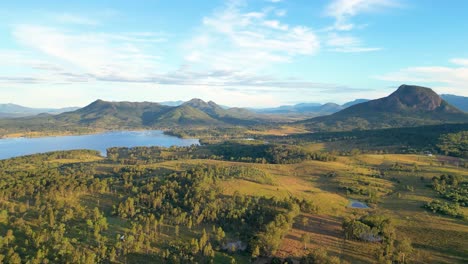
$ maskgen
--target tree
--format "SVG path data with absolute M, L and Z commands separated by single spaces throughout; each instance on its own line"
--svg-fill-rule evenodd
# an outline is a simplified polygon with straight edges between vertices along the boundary
M 255 245 L 253 248 L 251 255 L 252 259 L 255 259 L 259 257 L 260 255 L 260 249 L 258 245 Z
M 303 216 L 301 220 L 302 220 L 303 229 L 304 228 L 308 225 L 308 223 L 309 221 L 307 217 L 305 216 Z
M 405 238 L 403 239 L 397 243 L 396 252 L 396 256 L 398 263 L 407 263 L 407 259 L 409 255 L 413 252 L 413 248 L 411 242 L 412 241 L 408 238 Z
M 304 245 L 304 250 L 307 249 L 307 244 L 311 242 L 310 241 L 311 239 L 309 234 L 307 233 L 303 233 L 301 236 L 301 241 Z
M 210 243 L 208 242 L 204 248 L 203 251 L 203 256 L 211 258 L 213 258 L 215 253 Z
M 109 253 L 109 260 L 113 262 L 117 259 L 116 258 L 117 255 L 115 247 L 112 247 L 111 251 Z
M 13 242 L 13 241 L 15 238 L 13 234 L 13 231 L 10 229 L 9 229 L 6 234 L 4 238 L 5 244 L 6 242 L 7 247 L 9 247 L 9 243 Z
M 53 227 L 55 224 L 55 217 L 53 209 L 49 209 L 49 223 L 50 227 Z
M 18 253 L 14 252 L 9 258 L 8 263 L 13 264 L 21 264 L 22 262 L 21 263 L 21 258 Z

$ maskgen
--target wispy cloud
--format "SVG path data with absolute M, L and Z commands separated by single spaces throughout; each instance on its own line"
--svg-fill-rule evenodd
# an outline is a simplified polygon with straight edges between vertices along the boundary
M 262 68 L 278 62 L 288 62 L 298 55 L 312 55 L 318 51 L 320 46 L 318 37 L 311 28 L 303 25 L 287 25 L 277 19 L 269 18 L 274 10 L 266 9 L 255 11 L 243 12 L 244 5 L 242 1 L 230 1 L 222 8 L 217 10 L 212 14 L 203 18 L 203 23 L 195 35 L 186 45 L 188 61 L 193 62 L 209 63 L 204 67 L 219 69 L 249 70 Z
M 12 35 L 26 52 L 0 52 L 0 66 L 6 66 L 14 63 L 28 69 L 18 75 L 0 76 L 0 87 L 19 87 L 24 84 L 38 88 L 44 84 L 71 85 L 90 92 L 94 87 L 111 86 L 122 86 L 130 90 L 136 86 L 142 94 L 151 94 L 155 96 L 163 89 L 172 89 L 171 94 L 182 96 L 195 93 L 226 104 L 233 104 L 233 100 L 244 105 L 258 103 L 259 97 L 264 104 L 277 104 L 283 100 L 293 100 L 298 91 L 304 96 L 327 98 L 327 94 L 332 97 L 342 90 L 356 94 L 370 92 L 366 89 L 356 88 L 333 83 L 324 83 L 302 78 L 288 78 L 286 74 L 276 72 L 275 67 L 279 65 L 292 64 L 296 59 L 313 58 L 322 48 L 333 52 L 365 52 L 378 50 L 380 48 L 366 47 L 360 39 L 347 32 L 347 34 L 335 29 L 323 32 L 317 32 L 308 24 L 297 23 L 293 20 L 286 21 L 287 10 L 278 8 L 274 5 L 268 3 L 255 9 L 247 5 L 248 1 L 231 0 L 204 17 L 190 36 L 179 43 L 171 43 L 171 49 L 180 54 L 180 59 L 164 53 L 167 48 L 168 35 L 159 31 L 151 32 L 128 32 L 112 33 L 99 31 L 105 22 L 82 16 L 65 13 L 55 18 L 62 21 L 60 25 L 48 26 L 48 23 L 22 24 L 14 25 Z M 134 92 L 127 92 L 126 96 L 132 96 Z M 101 94 L 89 93 L 94 97 Z M 348 18 L 353 16 L 343 15 Z M 122 98 L 112 97 L 117 100 Z
M 283 9 L 277 9 L 279 10 L 275 10 L 274 12 L 276 16 L 282 17 L 286 16 L 287 12 L 287 10 Z
M 468 59 L 462 58 L 456 58 L 449 60 L 454 64 L 460 65 L 463 66 L 467 66 L 468 68 Z
M 324 13 L 326 16 L 334 18 L 334 24 L 323 31 L 326 32 L 330 32 L 326 38 L 326 44 L 331 51 L 348 53 L 365 52 L 378 51 L 383 49 L 380 47 L 367 47 L 360 38 L 355 36 L 351 35 L 351 31 L 365 28 L 368 24 L 357 25 L 353 23 L 352 18 L 363 13 L 368 13 L 377 11 L 384 8 L 394 7 L 399 6 L 398 0 L 333 0 L 330 4 L 326 6 Z M 345 34 L 342 32 L 349 32 Z
M 66 23 L 82 25 L 90 25 L 95 26 L 93 25 L 97 25 L 100 23 L 97 20 L 87 17 L 79 15 L 67 13 L 62 13 L 64 14 L 59 14 L 55 16 L 56 20 L 61 23 Z
M 358 15 L 362 13 L 366 13 L 371 12 L 385 8 L 399 6 L 399 3 L 395 0 L 333 0 L 326 8 L 325 13 L 326 15 L 334 18 L 335 20 L 334 29 L 338 30 L 347 31 L 356 27 L 350 19 Z
M 16 39 L 25 46 L 33 49 L 41 53 L 57 63 L 61 64 L 62 68 L 88 74 L 97 76 L 118 75 L 128 77 L 144 76 L 158 69 L 158 61 L 160 57 L 156 55 L 146 53 L 142 44 L 149 42 L 154 42 L 152 38 L 143 37 L 126 34 L 82 33 L 77 33 L 69 31 L 65 31 L 50 27 L 25 24 L 16 26 L 13 33 Z
M 457 58 L 450 61 L 454 64 L 451 66 L 435 66 L 413 67 L 404 68 L 395 72 L 391 72 L 380 76 L 376 76 L 377 79 L 382 80 L 396 82 L 403 82 L 416 83 L 435 86 L 433 88 L 438 88 L 440 92 L 447 93 L 456 93 L 462 95 L 468 95 L 468 59 Z
M 361 52 L 368 52 L 381 50 L 381 48 L 371 47 L 367 47 L 363 46 L 361 39 L 353 36 L 345 35 L 340 35 L 336 33 L 332 33 L 328 35 L 326 43 L 329 48 L 333 51 L 346 53 Z

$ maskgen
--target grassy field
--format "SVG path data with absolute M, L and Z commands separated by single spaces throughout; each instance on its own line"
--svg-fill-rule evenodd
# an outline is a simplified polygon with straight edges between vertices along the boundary
M 301 233 L 308 232 L 312 239 L 311 248 L 323 247 L 334 254 L 353 263 L 372 263 L 373 253 L 377 245 L 353 241 L 343 241 L 341 227 L 342 217 L 349 215 L 357 215 L 369 212 L 391 216 L 396 222 L 400 236 L 408 236 L 413 242 L 415 248 L 414 263 L 466 263 L 468 256 L 466 245 L 468 241 L 468 226 L 466 221 L 440 216 L 427 211 L 421 207 L 427 202 L 438 197 L 435 191 L 427 186 L 433 176 L 445 173 L 453 173 L 468 177 L 468 170 L 450 165 L 442 165 L 437 157 L 430 157 L 419 155 L 360 155 L 352 157 L 341 157 L 335 162 L 309 161 L 294 165 L 246 164 L 262 169 L 274 177 L 275 185 L 268 185 L 242 180 L 231 180 L 219 183 L 228 196 L 236 192 L 244 194 L 274 197 L 285 197 L 289 195 L 308 198 L 318 205 L 320 212 L 316 215 L 302 215 L 284 240 L 281 248 L 276 254 L 281 257 L 292 256 L 299 257 L 307 252 L 300 241 Z M 340 186 L 354 183 L 376 189 L 380 200 L 369 210 L 347 208 L 349 198 L 365 200 L 369 197 L 363 195 L 347 194 Z M 390 171 L 382 178 L 374 177 L 381 170 L 389 167 L 399 163 L 402 171 Z M 230 162 L 197 160 L 190 163 L 199 163 L 236 164 Z M 181 162 L 168 162 L 160 165 L 170 168 L 181 167 Z M 301 218 L 308 218 L 307 225 L 301 225 Z M 332 177 L 323 176 L 330 173 L 336 175 Z M 419 168 L 414 171 L 415 164 Z
M 196 160 L 172 161 L 149 165 L 154 168 L 164 168 L 170 170 L 182 170 L 198 164 L 215 164 L 229 166 L 252 166 L 268 173 L 274 180 L 272 184 L 262 184 L 242 179 L 233 179 L 220 182 L 219 186 L 227 196 L 237 192 L 248 195 L 284 198 L 290 196 L 305 198 L 313 201 L 319 208 L 318 214 L 303 214 L 298 217 L 292 229 L 284 239 L 281 248 L 276 254 L 280 257 L 300 257 L 314 248 L 324 248 L 332 254 L 353 263 L 373 263 L 377 244 L 344 240 L 341 225 L 343 217 L 369 213 L 383 214 L 392 217 L 396 223 L 399 235 L 410 237 L 416 250 L 413 257 L 414 263 L 466 263 L 468 259 L 468 251 L 465 246 L 468 241 L 468 225 L 466 221 L 438 215 L 421 208 L 425 203 L 438 197 L 437 193 L 428 187 L 431 177 L 445 173 L 452 173 L 468 177 L 468 170 L 449 164 L 442 164 L 440 158 L 420 155 L 403 155 L 388 154 L 384 155 L 359 155 L 351 157 L 340 157 L 334 162 L 307 161 L 299 164 L 284 165 L 243 163 L 209 160 Z M 376 190 L 378 202 L 371 204 L 371 210 L 347 208 L 350 198 L 366 201 L 368 196 L 348 193 L 341 187 L 349 184 Z M 306 232 L 310 234 L 311 242 L 306 250 L 299 237 Z M 400 171 L 394 171 L 388 168 L 395 164 L 401 166 Z M 387 170 L 384 177 L 375 177 L 383 170 Z M 303 226 L 303 218 L 307 219 L 307 224 Z M 267 262 L 259 259 L 258 263 Z

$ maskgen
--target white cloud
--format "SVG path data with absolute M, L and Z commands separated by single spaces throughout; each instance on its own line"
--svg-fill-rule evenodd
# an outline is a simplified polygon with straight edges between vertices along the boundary
M 328 16 L 335 18 L 334 30 L 348 31 L 354 28 L 356 26 L 349 20 L 353 17 L 359 14 L 371 12 L 384 8 L 399 6 L 396 0 L 334 0 L 326 7 L 325 14 Z
M 277 20 L 266 20 L 262 23 L 264 23 L 264 25 L 271 28 L 285 31 L 288 30 L 289 26 L 284 24 L 283 24 Z
M 286 16 L 287 12 L 288 11 L 284 9 L 280 9 L 275 11 L 276 16 L 282 17 Z
M 100 77 L 111 76 L 119 76 L 129 78 L 135 78 L 147 76 L 158 68 L 159 56 L 145 52 L 142 44 L 154 41 L 150 38 L 126 34 L 86 33 L 78 33 L 56 29 L 56 28 L 25 24 L 16 26 L 13 33 L 14 37 L 25 46 L 37 51 L 49 57 L 49 59 L 61 64 L 61 67 L 66 69 L 70 72 L 87 74 Z
M 381 48 L 371 47 L 365 47 L 362 45 L 362 41 L 358 38 L 353 36 L 345 35 L 347 36 L 339 35 L 336 33 L 330 33 L 326 42 L 327 46 L 330 47 L 330 50 L 338 52 L 348 53 L 359 52 L 368 52 L 381 50 Z
M 396 82 L 403 82 L 427 85 L 429 85 L 436 89 L 440 93 L 454 93 L 460 95 L 468 96 L 468 64 L 466 59 L 452 59 L 451 61 L 454 65 L 450 67 L 444 66 L 435 66 L 413 67 L 405 68 L 398 71 L 385 74 L 384 75 L 376 76 L 377 79 L 382 80 Z
M 215 11 L 212 15 L 204 17 L 203 23 L 192 40 L 185 45 L 188 54 L 198 54 L 199 62 L 203 62 L 205 67 L 217 69 L 251 70 L 265 67 L 277 62 L 288 62 L 298 55 L 312 55 L 318 51 L 320 46 L 318 38 L 310 27 L 299 25 L 294 26 L 283 24 L 280 20 L 268 18 L 273 10 L 269 9 L 264 9 L 260 11 L 242 12 L 243 3 L 239 1 L 230 1 L 223 8 Z
M 56 15 L 56 20 L 61 23 L 66 23 L 82 25 L 97 25 L 99 24 L 98 21 L 90 18 L 74 14 L 64 13 L 62 14 Z
M 342 31 L 349 31 L 361 29 L 367 27 L 367 24 L 356 25 L 352 22 L 352 18 L 360 14 L 372 12 L 385 8 L 401 6 L 396 0 L 333 0 L 325 9 L 324 14 L 335 19 L 333 26 L 324 29 L 324 32 L 331 32 L 327 37 L 326 43 L 331 51 L 348 53 L 361 52 L 368 52 L 381 50 L 383 48 L 377 47 L 367 47 L 363 44 L 361 39 L 355 36 L 349 34 L 343 35 Z
M 460 58 L 456 58 L 449 60 L 454 64 L 460 65 L 463 66 L 468 66 L 468 59 Z
M 297 99 L 297 91 L 311 98 L 331 96 L 346 88 L 350 93 L 360 93 L 363 89 L 354 89 L 336 84 L 319 83 L 306 80 L 288 78 L 273 73 L 272 68 L 278 64 L 291 63 L 298 57 L 312 56 L 320 50 L 319 38 L 313 29 L 305 25 L 286 24 L 282 18 L 287 11 L 268 8 L 246 11 L 246 2 L 231 0 L 223 7 L 204 17 L 201 24 L 190 38 L 181 45 L 171 45 L 180 55 L 180 61 L 173 57 L 169 58 L 162 52 L 166 35 L 159 32 L 132 32 L 114 33 L 82 31 L 66 29 L 66 25 L 55 27 L 26 24 L 13 26 L 13 37 L 25 47 L 26 52 L 14 54 L 0 51 L 0 67 L 10 65 L 14 61 L 19 65 L 28 69 L 20 74 L 1 74 L 0 79 L 0 90 L 15 87 L 23 87 L 29 96 L 24 101 L 34 103 L 34 98 L 40 98 L 50 85 L 53 97 L 41 99 L 41 103 L 49 103 L 56 106 L 83 105 L 95 99 L 149 101 L 181 99 L 185 100 L 195 96 L 229 105 L 249 106 L 256 105 L 266 106 Z M 355 37 L 337 35 L 333 38 L 325 38 L 327 46 L 336 51 L 349 52 L 367 51 Z M 70 16 L 65 18 L 70 23 L 79 24 L 87 21 Z M 2 91 L 0 101 L 7 100 Z M 171 66 L 163 65 L 167 58 Z

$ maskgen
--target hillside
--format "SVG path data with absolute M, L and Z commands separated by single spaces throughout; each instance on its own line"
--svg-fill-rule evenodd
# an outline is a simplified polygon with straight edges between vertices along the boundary
M 328 116 L 324 116 L 306 120 L 299 123 L 312 130 L 323 130 L 334 131 L 358 129 L 369 129 L 399 127 L 409 127 L 421 125 L 439 124 L 446 123 L 464 123 L 468 122 L 468 115 L 450 104 L 444 100 L 432 90 L 424 87 L 407 85 L 402 85 L 393 93 L 386 97 L 354 105 L 336 113 Z

